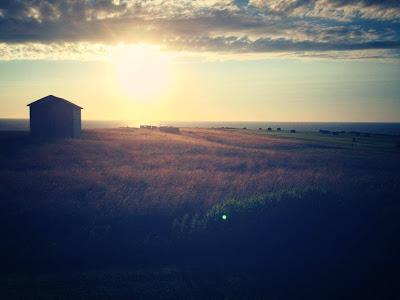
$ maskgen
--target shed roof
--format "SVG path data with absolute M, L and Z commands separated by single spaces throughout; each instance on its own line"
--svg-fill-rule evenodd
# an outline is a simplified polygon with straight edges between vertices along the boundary
M 69 105 L 79 109 L 83 109 L 83 108 L 65 99 L 57 97 L 52 95 L 48 95 L 48 96 L 42 98 L 30 103 L 30 104 L 26 105 L 29 106 L 34 105 L 40 103 L 57 102 L 61 102 Z

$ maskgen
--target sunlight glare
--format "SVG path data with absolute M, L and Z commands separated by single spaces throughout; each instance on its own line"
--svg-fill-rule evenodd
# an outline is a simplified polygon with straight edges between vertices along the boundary
M 111 59 L 115 67 L 117 81 L 125 93 L 137 99 L 150 99 L 162 94 L 167 90 L 170 82 L 170 59 L 167 54 L 161 52 L 159 48 L 155 46 L 145 45 L 136 45 L 132 46 L 119 46 L 113 53 Z

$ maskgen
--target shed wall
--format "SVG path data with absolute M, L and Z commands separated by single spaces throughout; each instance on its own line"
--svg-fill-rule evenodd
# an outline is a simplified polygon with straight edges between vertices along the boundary
M 80 136 L 80 110 L 70 106 L 59 103 L 46 103 L 44 104 L 38 104 L 30 106 L 30 121 L 31 135 L 35 136 L 55 138 L 60 137 L 72 138 Z M 79 110 L 79 114 L 75 112 Z
M 81 135 L 81 110 L 79 109 L 73 109 L 73 137 L 75 138 L 79 138 Z

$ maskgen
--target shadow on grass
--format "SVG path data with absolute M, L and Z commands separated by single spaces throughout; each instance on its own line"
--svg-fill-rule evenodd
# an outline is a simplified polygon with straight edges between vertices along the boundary
M 44 145 L 42 144 L 54 143 L 61 140 L 56 138 L 44 138 L 32 137 L 29 132 L 25 131 L 0 131 L 0 155 L 13 156 L 19 152 L 24 150 L 30 147 Z
M 1 220 L 3 242 L 1 255 L 3 266 L 8 266 L 8 271 L 51 272 L 61 273 L 110 268 L 124 268 L 134 272 L 141 269 L 147 270 L 133 282 L 129 283 L 132 289 L 141 282 L 150 288 L 161 279 L 153 273 L 167 265 L 177 269 L 164 280 L 177 284 L 176 294 L 188 297 L 195 291 L 198 298 L 214 296 L 244 297 L 249 298 L 267 296 L 282 298 L 334 298 L 346 296 L 353 298 L 361 295 L 365 298 L 387 296 L 392 296 L 396 289 L 396 270 L 400 266 L 397 254 L 400 249 L 397 235 L 400 223 L 397 217 L 398 206 L 392 195 L 353 194 L 343 195 L 316 189 L 282 191 L 243 199 L 230 200 L 214 206 L 203 214 L 186 214 L 178 217 L 165 214 L 132 214 L 121 211 L 113 214 L 101 214 L 97 211 L 54 211 L 50 214 L 46 212 L 26 211 L 7 219 Z M 234 283 L 234 289 L 224 290 Z

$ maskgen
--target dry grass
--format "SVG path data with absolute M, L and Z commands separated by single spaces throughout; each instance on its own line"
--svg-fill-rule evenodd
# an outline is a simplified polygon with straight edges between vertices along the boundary
M 87 130 L 81 140 L 69 140 L 50 143 L 30 145 L 16 150 L 12 155 L 2 155 L 0 159 L 2 192 L 13 197 L 12 201 L 35 201 L 34 206 L 42 201 L 45 206 L 62 202 L 64 205 L 105 207 L 136 211 L 159 210 L 173 212 L 178 209 L 205 209 L 218 202 L 234 198 L 244 198 L 277 190 L 315 186 L 337 190 L 355 189 L 365 186 L 377 186 L 384 185 L 386 190 L 392 189 L 399 180 L 397 169 L 400 165 L 400 158 L 394 154 L 369 153 L 313 144 L 302 141 L 288 140 L 251 134 L 241 131 L 194 129 L 186 129 L 177 135 L 142 129 Z
M 178 135 L 143 129 L 86 130 L 81 140 L 64 140 L 41 143 L 22 135 L 0 134 L 0 235 L 2 242 L 0 249 L 0 262 L 4 270 L 0 274 L 0 293 L 12 298 L 53 298 L 58 282 L 50 279 L 38 294 L 40 282 L 28 279 L 17 282 L 9 279 L 11 273 L 39 272 L 44 269 L 65 274 L 73 267 L 80 273 L 88 269 L 127 267 L 133 274 L 142 266 L 160 268 L 171 263 L 177 271 L 170 274 L 164 286 L 152 270 L 122 283 L 128 291 L 119 298 L 140 297 L 140 286 L 166 297 L 171 294 L 171 285 L 176 284 L 173 294 L 192 299 L 196 290 L 199 299 L 238 297 L 237 290 L 244 293 L 242 299 L 269 298 L 285 299 L 298 298 L 299 286 L 304 286 L 302 298 L 307 299 L 307 291 L 321 295 L 316 299 L 337 298 L 360 287 L 363 294 L 370 295 L 368 288 L 377 285 L 389 295 L 397 282 L 392 274 L 400 265 L 397 254 L 400 248 L 396 234 L 399 229 L 400 158 L 398 153 L 343 147 L 258 134 L 242 130 L 183 129 Z M 97 289 L 99 298 L 107 298 L 103 281 L 96 282 L 88 278 L 72 282 L 65 280 L 57 294 L 62 299 L 70 299 L 72 290 L 93 296 L 92 289 Z M 109 285 L 111 295 L 121 295 L 121 282 L 119 277 L 117 282 Z M 210 280 L 209 274 L 215 274 L 218 265 L 220 281 Z M 220 217 L 226 212 L 230 217 L 223 221 Z M 2 286 L 9 292 L 1 293 Z

